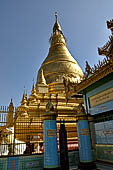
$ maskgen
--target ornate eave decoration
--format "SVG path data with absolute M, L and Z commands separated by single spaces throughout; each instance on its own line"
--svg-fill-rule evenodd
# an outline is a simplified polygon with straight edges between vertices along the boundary
M 73 81 L 72 78 L 71 78 L 68 76 L 63 76 L 63 82 L 65 90 L 67 100 L 72 96 L 75 94 L 76 90 L 76 88 L 79 82 L 80 84 L 81 80 L 78 81 L 78 80 Z M 81 77 L 81 79 L 82 79 L 82 78 Z
M 104 55 L 105 57 L 103 61 L 99 61 L 99 62 L 96 66 L 95 63 L 93 68 L 92 69 L 86 60 L 86 66 L 83 79 L 82 78 L 80 83 L 74 83 L 74 84 L 68 81 L 68 85 L 66 85 L 66 90 L 65 90 L 68 97 L 68 94 L 72 94 L 72 92 L 77 93 L 81 92 L 88 87 L 98 81 L 103 78 L 109 74 L 113 72 L 113 20 L 109 20 L 111 21 L 107 21 L 107 25 L 108 29 L 110 29 L 112 33 L 112 35 L 108 38 L 110 39 L 102 48 L 98 48 L 98 51 L 99 55 Z M 70 87 L 73 87 L 73 89 L 72 91 Z
M 113 53 L 113 20 L 109 20 L 111 21 L 107 21 L 107 28 L 111 30 L 112 35 L 110 37 L 109 35 L 109 40 L 108 41 L 102 48 L 98 48 L 98 51 L 99 55 L 102 55 L 110 57 Z
M 98 51 L 99 55 L 111 56 L 110 55 L 112 51 L 113 45 L 113 36 L 109 36 L 109 40 L 108 41 L 103 47 L 99 48 L 98 47 Z
M 79 92 L 81 92 L 82 91 L 91 85 L 103 78 L 109 74 L 113 72 L 113 63 L 109 63 L 111 62 L 108 63 L 102 67 L 101 67 L 93 73 L 92 72 L 92 76 L 91 74 L 86 80 L 86 78 L 77 85 L 76 86 L 76 90 L 74 91 Z

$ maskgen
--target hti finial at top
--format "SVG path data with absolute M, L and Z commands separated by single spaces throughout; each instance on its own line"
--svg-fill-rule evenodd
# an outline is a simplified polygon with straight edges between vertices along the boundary
M 36 88 L 35 87 L 35 84 L 34 79 L 33 77 L 33 84 L 32 89 Z
M 56 21 L 57 21 L 58 15 L 58 14 L 59 13 L 55 12 Z
M 33 79 L 33 86 L 35 84 L 34 77 Z
M 55 14 L 56 21 L 53 28 L 53 33 L 57 32 L 55 31 L 60 31 L 61 32 L 62 31 L 59 23 L 58 22 L 58 13 L 56 11 Z

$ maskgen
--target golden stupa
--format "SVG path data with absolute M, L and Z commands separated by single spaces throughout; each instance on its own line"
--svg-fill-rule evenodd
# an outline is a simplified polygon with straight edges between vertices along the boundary
M 53 32 L 50 38 L 50 46 L 48 55 L 42 64 L 38 72 L 36 86 L 34 82 L 33 83 L 31 93 L 29 97 L 27 97 L 27 95 L 24 90 L 24 92 L 23 97 L 21 103 L 21 105 L 17 108 L 14 121 L 14 125 L 15 135 L 16 139 L 17 139 L 24 142 L 37 143 L 41 144 L 43 141 L 43 119 L 42 115 L 46 112 L 46 106 L 49 100 L 53 104 L 54 108 L 54 111 L 58 114 L 57 121 L 57 129 L 59 133 L 60 121 L 60 120 L 64 120 L 66 125 L 68 141 L 73 141 L 77 139 L 76 120 L 76 107 L 79 103 L 83 103 L 83 99 L 78 95 L 78 97 L 71 98 L 71 97 L 67 100 L 64 83 L 64 77 L 68 78 L 74 82 L 78 81 L 82 78 L 83 74 L 81 69 L 77 62 L 71 55 L 66 45 L 66 40 L 62 32 L 61 26 L 59 25 L 57 17 L 57 13 L 56 16 L 56 21 L 53 27 Z M 10 126 L 9 123 L 8 126 Z M 59 136 L 58 139 L 59 141 Z
M 53 32 L 50 38 L 50 47 L 48 55 L 42 64 L 38 72 L 36 88 L 39 85 L 37 84 L 41 82 L 41 70 L 43 70 L 44 78 L 45 76 L 46 83 L 50 85 L 49 92 L 52 93 L 58 93 L 58 91 L 62 93 L 64 90 L 62 86 L 58 86 L 63 82 L 63 76 L 73 78 L 76 80 L 78 80 L 82 78 L 83 74 L 81 69 L 77 62 L 71 55 L 66 45 L 66 40 L 62 32 L 62 30 L 60 24 L 58 23 L 57 16 L 57 12 L 56 15 L 56 21 L 53 27 Z

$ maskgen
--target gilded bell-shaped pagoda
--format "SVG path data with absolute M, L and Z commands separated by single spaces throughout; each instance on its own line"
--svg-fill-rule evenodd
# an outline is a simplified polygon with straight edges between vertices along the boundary
M 66 45 L 66 39 L 63 34 L 60 24 L 58 23 L 57 14 L 56 12 L 56 21 L 53 27 L 53 32 L 50 38 L 50 46 L 48 55 L 42 64 L 38 72 L 37 81 L 36 87 L 39 83 L 40 85 L 41 77 L 41 71 L 43 68 L 43 73 L 47 84 L 49 85 L 49 92 L 51 93 L 55 93 L 64 92 L 64 87 L 62 83 L 63 83 L 63 77 L 68 77 L 75 80 L 76 81 L 80 80 L 83 76 L 82 70 L 81 69 L 77 62 L 72 56 L 69 51 Z

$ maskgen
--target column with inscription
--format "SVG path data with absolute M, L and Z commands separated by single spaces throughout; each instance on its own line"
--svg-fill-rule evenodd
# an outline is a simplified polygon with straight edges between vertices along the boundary
M 77 128 L 78 132 L 79 148 L 79 157 L 80 161 L 78 166 L 79 168 L 80 169 L 85 170 L 89 170 L 89 169 L 91 170 L 96 169 L 96 166 L 93 160 L 92 152 L 91 147 L 91 141 L 89 131 L 89 127 L 87 115 L 86 116 L 84 108 L 81 103 L 78 108 L 78 112 L 79 111 L 77 115 Z
M 57 143 L 57 136 L 56 119 L 56 113 L 54 112 L 54 108 L 51 102 L 49 101 L 47 105 L 46 106 L 46 113 L 44 115 L 44 168 L 42 169 L 47 170 L 59 170 L 58 154 Z

